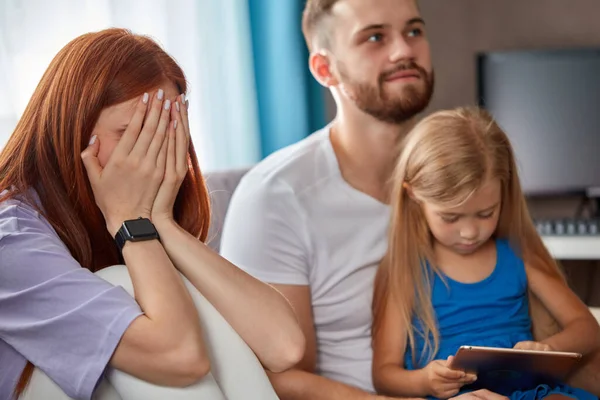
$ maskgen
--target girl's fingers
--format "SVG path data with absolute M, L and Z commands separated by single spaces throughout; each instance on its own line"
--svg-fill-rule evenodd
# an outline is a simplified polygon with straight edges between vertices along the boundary
M 436 371 L 438 375 L 439 376 L 445 379 L 455 381 L 453 380 L 458 380 L 464 378 L 465 374 L 463 371 L 449 369 L 449 368 L 445 366 Z

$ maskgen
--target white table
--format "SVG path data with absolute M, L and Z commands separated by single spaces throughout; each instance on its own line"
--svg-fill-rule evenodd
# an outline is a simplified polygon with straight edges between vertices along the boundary
M 547 248 L 553 257 L 559 260 L 600 260 L 600 236 L 543 236 L 542 238 Z M 600 323 L 600 307 L 590 307 L 591 312 Z
M 542 238 L 547 248 L 553 257 L 559 260 L 600 260 L 600 236 L 543 236 Z

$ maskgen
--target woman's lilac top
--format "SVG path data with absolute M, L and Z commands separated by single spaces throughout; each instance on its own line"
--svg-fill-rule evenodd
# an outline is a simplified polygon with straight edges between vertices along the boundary
M 142 314 L 138 304 L 123 288 L 110 284 L 81 266 L 71 255 L 69 251 L 47 220 L 26 203 L 16 199 L 0 202 L 0 399 L 10 399 L 18 379 L 28 360 L 45 373 L 69 396 L 78 399 L 90 399 L 111 357 L 123 334 L 132 321 Z

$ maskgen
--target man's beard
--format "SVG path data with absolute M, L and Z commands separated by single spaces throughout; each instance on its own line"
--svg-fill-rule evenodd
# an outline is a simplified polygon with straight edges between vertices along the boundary
M 381 121 L 393 124 L 400 124 L 409 120 L 417 114 L 423 111 L 428 105 L 432 96 L 434 87 L 434 72 L 428 73 L 425 69 L 413 62 L 410 62 L 397 67 L 380 75 L 377 86 L 366 83 L 356 81 L 350 78 L 343 64 L 338 63 L 338 69 L 345 91 L 354 102 L 359 109 Z M 422 80 L 410 84 L 406 84 L 400 89 L 392 93 L 388 92 L 392 89 L 384 87 L 386 79 L 402 70 L 417 70 Z

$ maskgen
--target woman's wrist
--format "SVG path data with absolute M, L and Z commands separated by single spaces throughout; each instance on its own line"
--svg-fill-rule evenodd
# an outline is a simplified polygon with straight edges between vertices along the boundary
M 169 217 L 152 217 L 152 221 L 161 238 L 169 236 L 169 233 L 179 229 L 179 225 L 173 218 Z

